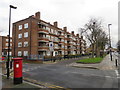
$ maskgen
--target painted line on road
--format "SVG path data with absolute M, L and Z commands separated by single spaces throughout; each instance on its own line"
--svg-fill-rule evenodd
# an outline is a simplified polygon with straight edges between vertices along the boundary
M 115 72 L 118 78 L 119 74 L 118 70 L 115 70 Z
M 92 76 L 102 77 L 105 78 L 103 77 L 108 78 L 115 78 L 117 77 L 108 76 L 104 76 L 92 74 L 89 75 Z
M 25 81 L 24 82 L 37 87 L 41 88 L 45 88 L 45 87 L 38 85 Z
M 93 74 L 87 74 L 89 75 L 85 74 L 81 74 L 81 75 L 88 76 L 93 76 L 106 78 L 115 78 L 117 77 L 108 76 L 104 76 Z M 81 73 L 75 72 L 71 72 L 74 73 L 80 74 Z
M 117 76 L 117 78 L 120 78 L 118 70 L 115 70 L 115 72 Z
M 66 89 L 63 87 L 54 85 L 48 84 L 50 83 L 39 82 L 36 80 L 31 79 L 27 78 L 24 77 L 23 79 L 28 82 L 33 83 L 38 85 L 42 85 L 43 87 L 50 88 L 57 88 Z
M 36 67 L 35 67 L 27 69 L 23 69 L 23 72 L 26 72 L 34 70 L 40 68 L 42 66 L 38 66 Z

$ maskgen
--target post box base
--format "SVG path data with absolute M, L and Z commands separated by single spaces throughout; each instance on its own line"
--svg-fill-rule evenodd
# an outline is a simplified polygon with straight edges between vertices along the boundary
M 18 78 L 14 78 L 14 84 L 21 84 L 22 82 L 22 77 Z

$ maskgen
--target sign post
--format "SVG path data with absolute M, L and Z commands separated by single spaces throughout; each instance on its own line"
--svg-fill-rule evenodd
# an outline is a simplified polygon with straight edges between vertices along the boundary
M 54 50 L 53 46 L 53 42 L 49 42 L 49 47 L 51 55 L 51 61 L 52 59 L 52 53 Z

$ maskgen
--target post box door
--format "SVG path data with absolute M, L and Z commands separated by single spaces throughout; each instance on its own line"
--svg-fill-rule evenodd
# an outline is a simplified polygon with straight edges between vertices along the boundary
M 14 64 L 14 77 L 17 78 L 22 77 L 22 60 L 17 60 L 19 61 L 15 61 Z

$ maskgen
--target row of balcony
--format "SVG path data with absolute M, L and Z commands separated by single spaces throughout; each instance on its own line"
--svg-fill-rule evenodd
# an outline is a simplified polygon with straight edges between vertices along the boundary
M 50 39 L 46 37 L 39 37 L 38 40 L 40 42 L 47 42 L 52 41 L 52 40 L 48 40 Z M 59 41 L 59 44 L 64 44 L 64 41 L 57 40 L 53 40 L 53 41 L 53 42 L 57 42 L 58 43 Z M 68 47 L 69 46 L 72 45 L 76 46 L 76 44 L 74 44 L 71 42 L 67 42 Z M 81 44 L 77 44 L 77 46 L 79 45 Z M 83 46 L 83 45 L 82 44 L 82 46 Z
M 39 30 L 38 28 L 38 33 L 47 34 L 49 34 L 49 31 L 45 29 L 40 28 Z M 51 33 L 50 31 L 50 34 L 56 35 L 60 38 L 64 38 L 64 35 L 57 34 L 55 33 Z
M 60 43 L 64 43 L 64 41 L 56 40 L 51 40 L 53 39 L 50 40 L 49 38 L 45 37 L 40 37 L 38 38 L 39 42 L 47 42 L 51 41 L 59 43 L 58 42 Z M 67 42 L 68 45 L 75 45 L 77 44 L 73 44 L 72 42 Z M 79 44 L 78 44 L 76 45 L 81 45 Z M 84 45 L 86 45 L 85 43 Z
M 49 34 L 49 31 L 45 29 L 41 28 L 39 28 L 38 31 L 38 33 Z M 53 34 L 58 36 L 58 38 L 65 38 L 64 35 L 52 33 L 50 31 L 50 34 Z M 72 40 L 76 42 L 77 41 L 72 39 L 74 38 L 70 37 L 67 37 L 68 42 L 69 41 Z
M 54 47 L 54 50 L 59 50 L 57 51 L 62 50 L 69 50 L 67 51 L 74 50 L 79 50 L 77 48 L 67 47 L 69 48 L 59 47 Z M 43 46 L 38 46 L 38 50 L 41 51 L 48 51 L 49 50 L 49 46 L 45 45 L 41 45 Z

